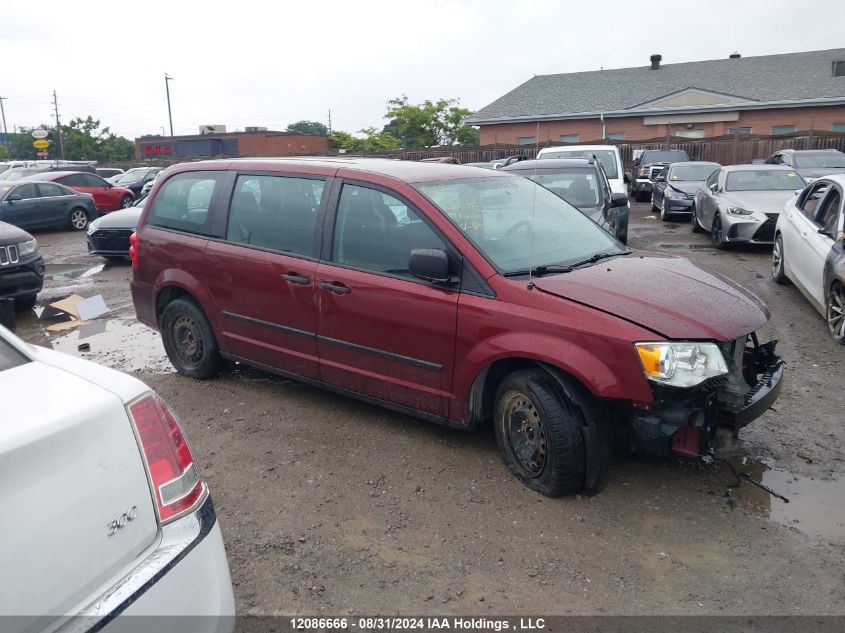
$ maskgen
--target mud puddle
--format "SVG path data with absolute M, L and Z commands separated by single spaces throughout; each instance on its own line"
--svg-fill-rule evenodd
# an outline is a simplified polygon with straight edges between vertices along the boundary
M 166 356 L 159 333 L 134 320 L 112 318 L 96 320 L 69 333 L 55 338 L 50 343 L 53 349 L 90 360 L 126 372 L 170 373 L 173 369 Z
M 88 278 L 104 270 L 106 264 L 102 263 L 94 266 L 87 264 L 78 265 L 70 264 L 47 264 L 45 267 L 45 280 L 56 281 L 67 281 Z
M 727 479 L 726 500 L 761 513 L 771 521 L 812 537 L 839 543 L 845 542 L 845 476 L 835 475 L 829 478 L 809 478 L 776 468 L 773 464 L 747 458 L 740 458 L 729 462 L 722 470 Z M 738 485 L 730 466 L 736 471 L 742 483 Z M 772 491 L 770 492 L 747 479 L 752 479 Z

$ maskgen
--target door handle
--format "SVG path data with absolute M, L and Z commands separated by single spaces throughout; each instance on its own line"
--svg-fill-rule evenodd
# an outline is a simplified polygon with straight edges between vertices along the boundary
M 340 295 L 343 294 L 347 294 L 351 293 L 351 289 L 345 285 L 339 282 L 321 282 L 321 288 Z
M 294 272 L 287 272 L 289 273 L 282 274 L 281 278 L 291 283 L 302 285 L 308 285 L 311 281 L 306 277 L 302 276 Z

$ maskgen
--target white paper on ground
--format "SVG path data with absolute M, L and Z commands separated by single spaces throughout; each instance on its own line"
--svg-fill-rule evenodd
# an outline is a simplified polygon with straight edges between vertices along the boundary
M 102 295 L 96 295 L 85 299 L 77 300 L 74 306 L 81 320 L 88 320 L 96 318 L 110 312 L 104 301 Z

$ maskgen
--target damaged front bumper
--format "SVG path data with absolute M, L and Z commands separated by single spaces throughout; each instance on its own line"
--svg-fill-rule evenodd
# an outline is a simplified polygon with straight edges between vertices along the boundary
M 763 414 L 777 399 L 782 389 L 785 363 L 775 352 L 776 341 L 759 345 L 755 334 L 721 345 L 729 370 L 728 374 L 711 379 L 691 388 L 653 386 L 654 402 L 648 409 L 633 412 L 631 422 L 632 428 L 631 447 L 634 452 L 665 455 L 671 453 L 692 457 L 703 455 L 714 455 L 725 437 L 735 438 L 739 430 Z

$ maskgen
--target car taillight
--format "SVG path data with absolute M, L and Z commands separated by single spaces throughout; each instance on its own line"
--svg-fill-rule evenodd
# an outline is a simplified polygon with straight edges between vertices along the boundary
M 128 252 L 129 256 L 131 260 L 133 269 L 138 269 L 138 244 L 139 240 L 136 232 L 133 232 L 130 236 L 129 240 L 130 246 Z
M 150 394 L 132 404 L 128 408 L 145 460 L 160 523 L 165 523 L 193 507 L 203 496 L 204 488 L 196 469 L 190 449 L 175 415 L 157 395 Z

